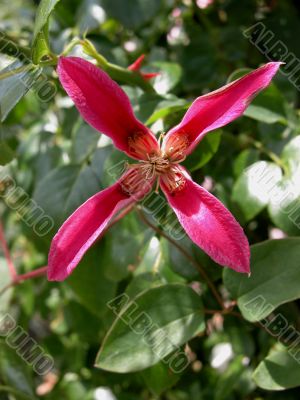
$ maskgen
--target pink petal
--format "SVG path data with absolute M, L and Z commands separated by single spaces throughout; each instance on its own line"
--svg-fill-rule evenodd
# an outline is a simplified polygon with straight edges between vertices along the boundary
M 185 185 L 181 190 L 170 193 L 165 185 L 161 181 L 161 186 L 171 206 L 175 212 L 179 221 L 192 241 L 196 243 L 201 248 L 215 261 L 220 264 L 231 268 L 238 272 L 246 273 L 250 273 L 250 251 L 248 241 L 242 229 L 230 212 L 226 209 L 222 203 L 206 190 L 194 182 L 184 172 L 186 180 Z
M 270 62 L 239 79 L 215 91 L 197 98 L 188 110 L 179 125 L 175 127 L 166 135 L 163 146 L 166 150 L 176 143 L 182 144 L 186 143 L 184 154 L 189 154 L 208 132 L 221 127 L 229 123 L 240 116 L 245 110 L 255 95 L 268 86 L 282 63 L 278 62 Z
M 58 281 L 64 280 L 78 264 L 85 253 L 89 249 L 106 227 L 114 215 L 123 208 L 143 197 L 151 188 L 152 182 L 145 183 L 140 180 L 135 179 L 127 180 L 132 185 L 122 184 L 125 177 L 130 177 L 134 176 L 135 172 L 130 170 L 115 184 L 91 197 L 83 204 L 66 220 L 53 239 L 50 250 L 48 260 L 48 279 Z
M 136 135 L 145 136 L 153 149 L 156 150 L 158 145 L 155 137 L 134 115 L 129 99 L 123 90 L 103 71 L 91 63 L 83 59 L 76 57 L 60 57 L 57 69 L 60 81 L 62 85 L 75 104 L 84 119 L 94 128 L 110 137 L 113 141 L 116 147 L 123 151 L 132 157 L 139 158 L 129 147 L 128 140 Z

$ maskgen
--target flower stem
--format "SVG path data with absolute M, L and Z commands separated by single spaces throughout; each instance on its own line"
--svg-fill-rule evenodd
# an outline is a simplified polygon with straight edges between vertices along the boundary
M 48 267 L 46 266 L 34 270 L 20 275 L 18 275 L 14 281 L 14 285 L 16 285 L 26 280 L 39 277 L 45 275 L 47 271 Z
M 0 291 L 0 296 L 4 294 L 6 291 L 12 287 L 16 286 L 25 281 L 31 279 L 39 277 L 45 275 L 47 271 L 48 266 L 45 266 L 38 269 L 19 275 L 16 275 L 14 279 L 12 279 L 10 283 L 3 287 Z
M 216 300 L 224 311 L 225 308 L 223 301 L 218 291 L 213 282 L 212 282 L 203 268 L 186 250 L 173 239 L 167 235 L 164 231 L 159 228 L 151 223 L 145 216 L 141 210 L 137 208 L 136 210 L 142 221 L 156 232 L 161 236 L 165 238 L 181 252 L 191 263 L 197 269 L 199 273 L 206 282 L 208 286 L 211 290 Z
M 105 57 L 98 52 L 92 43 L 89 40 L 85 39 L 78 42 L 82 45 L 82 46 L 85 53 L 96 60 L 98 66 L 105 71 L 106 71 L 111 78 L 120 82 L 129 84 L 134 86 L 138 86 L 142 88 L 145 92 L 154 93 L 156 92 L 149 82 L 143 78 L 141 74 L 135 71 L 132 71 L 126 68 L 121 67 L 115 64 L 110 63 Z

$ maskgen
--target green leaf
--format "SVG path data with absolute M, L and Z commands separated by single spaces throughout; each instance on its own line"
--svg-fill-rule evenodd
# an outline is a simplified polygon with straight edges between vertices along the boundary
M 264 104 L 260 105 L 250 104 L 246 110 L 245 111 L 243 115 L 251 118 L 265 123 L 272 124 L 278 122 L 286 123 L 287 122 L 284 116 L 267 109 L 269 105 L 265 103 L 265 100 L 259 100 Z
M 33 41 L 34 43 L 37 37 L 37 36 L 43 29 L 47 23 L 50 16 L 56 5 L 59 1 L 60 0 L 41 0 L 41 1 L 37 10 L 34 29 L 33 37 Z
M 267 390 L 272 390 L 274 391 L 283 390 L 300 386 L 300 367 L 299 360 L 292 356 L 288 349 L 278 345 L 277 348 L 271 351 L 267 357 L 263 359 L 255 370 L 253 376 L 256 383 L 260 388 Z
M 159 274 L 149 273 L 142 273 L 133 278 L 132 280 L 126 289 L 126 294 L 132 299 L 138 295 L 142 292 L 151 288 L 159 286 L 165 283 L 163 279 Z
M 128 0 L 125 2 L 122 0 L 103 0 L 103 5 L 108 14 L 122 23 L 126 28 L 135 29 L 143 25 L 148 22 L 152 21 L 157 14 L 161 6 L 161 0 Z
M 221 130 L 217 130 L 207 135 L 206 135 L 193 152 L 187 158 L 183 163 L 188 170 L 192 172 L 204 166 L 214 155 L 217 151 L 219 147 L 221 139 Z
M 98 132 L 89 125 L 84 122 L 80 119 L 74 128 L 72 140 L 71 155 L 72 161 L 75 163 L 81 163 L 87 158 L 91 155 L 96 148 L 100 138 L 99 132 Z
M 5 165 L 7 164 L 14 159 L 15 155 L 15 153 L 6 142 L 2 141 L 0 143 L 0 165 Z
M 104 272 L 104 262 L 102 254 L 103 246 L 100 244 L 95 246 L 88 251 L 80 263 L 69 278 L 67 282 L 75 293 L 78 298 L 79 302 L 83 304 L 87 309 L 98 316 L 102 316 L 108 309 L 106 303 L 114 297 L 117 285 L 105 277 Z
M 32 51 L 32 60 L 34 64 L 38 64 L 43 60 L 48 60 L 49 56 L 51 52 L 48 37 L 48 22 L 44 27 L 41 32 L 39 32 L 33 44 Z
M 250 167 L 250 165 L 254 164 L 259 158 L 259 152 L 255 149 L 247 149 L 245 150 L 244 150 L 235 158 L 233 167 L 235 176 L 238 177 L 243 173 L 245 172 L 246 168 Z
M 105 261 L 105 275 L 110 279 L 117 282 L 127 277 L 130 272 L 136 268 L 140 260 L 140 251 L 147 239 L 147 235 L 143 231 L 135 215 L 131 213 L 121 220 L 114 226 L 105 234 L 105 245 L 103 250 L 102 257 Z
M 32 44 L 33 42 L 33 63 L 38 64 L 44 56 L 51 54 L 50 53 L 48 35 L 48 24 L 49 18 L 59 0 L 41 0 L 41 1 L 37 10 L 34 29 Z
M 6 118 L 9 113 L 16 105 L 34 84 L 39 76 L 41 72 L 40 68 L 33 67 L 32 65 L 24 65 L 19 61 L 15 61 L 7 67 L 1 71 L 0 76 L 0 118 L 2 123 Z
M 69 165 L 56 168 L 46 175 L 38 184 L 34 193 L 34 199 L 37 203 L 43 209 L 45 213 L 52 217 L 57 225 L 61 224 L 72 212 L 91 196 L 97 192 L 101 186 L 98 178 L 93 170 L 88 166 L 80 167 L 76 165 Z
M 181 373 L 176 373 L 165 364 L 161 361 L 153 366 L 141 372 L 142 377 L 149 389 L 154 395 L 158 396 L 168 389 L 175 385 L 181 377 Z
M 190 287 L 179 284 L 169 284 L 150 289 L 142 293 L 123 307 L 116 320 L 108 333 L 97 356 L 96 366 L 105 370 L 116 372 L 132 372 L 147 368 L 166 358 L 167 355 L 175 351 L 181 352 L 179 347 L 200 332 L 205 329 L 203 308 L 201 299 Z M 170 367 L 175 368 L 174 359 L 178 356 L 174 355 L 168 362 Z
M 271 218 L 275 225 L 286 232 L 291 235 L 300 235 L 300 188 L 299 184 L 300 174 L 300 136 L 297 136 L 290 141 L 284 148 L 281 155 L 281 159 L 286 167 L 285 176 L 276 184 L 271 193 L 268 211 Z
M 158 93 L 163 95 L 167 93 L 177 85 L 181 78 L 182 70 L 179 64 L 168 62 L 157 61 L 150 64 L 156 67 L 160 70 L 160 74 L 153 80 L 153 85 L 155 89 Z
M 176 96 L 170 95 L 169 96 L 155 104 L 155 107 L 145 123 L 148 126 L 160 119 L 162 119 L 173 113 L 184 110 L 187 110 L 189 103 L 186 102 L 186 100 L 177 98 Z
M 22 359 L 17 353 L 15 349 L 10 348 L 4 341 L 0 340 L 0 375 L 5 384 L 11 387 L 16 390 L 16 394 L 17 398 L 24 399 L 35 399 L 33 388 L 34 387 L 30 369 Z
M 237 300 L 237 304 L 245 319 L 252 321 L 259 321 L 267 316 L 280 305 L 299 298 L 300 296 L 300 288 L 298 283 L 300 278 L 299 260 L 300 258 L 300 238 L 289 238 L 280 240 L 270 240 L 251 246 L 251 276 L 249 277 L 235 272 L 229 269 L 225 269 L 223 274 L 225 287 L 230 291 L 233 298 Z
M 237 384 L 239 379 L 245 370 L 245 366 L 243 366 L 243 362 L 244 356 L 240 355 L 235 358 L 226 369 L 226 370 L 220 377 L 217 382 L 214 400 L 227 400 L 232 394 L 234 390 L 235 385 Z
M 284 177 L 275 187 L 270 198 L 268 210 L 271 219 L 275 225 L 290 235 L 300 235 L 300 187 L 299 183 L 300 173 L 299 169 L 299 173 L 289 178 Z
M 270 189 L 279 182 L 282 177 L 282 173 L 280 167 L 279 167 L 273 163 L 264 161 L 258 161 L 245 170 L 244 173 L 239 176 L 233 188 L 232 198 L 239 206 L 243 213 L 243 215 L 247 222 L 253 218 L 268 205 L 271 197 L 272 197 Z
M 284 148 L 281 155 L 281 158 L 287 167 L 290 174 L 294 174 L 295 173 L 299 170 L 300 160 L 300 135 L 291 140 Z

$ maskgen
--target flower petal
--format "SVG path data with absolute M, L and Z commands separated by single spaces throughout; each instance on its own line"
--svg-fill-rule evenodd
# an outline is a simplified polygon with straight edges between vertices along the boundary
M 278 62 L 270 62 L 239 79 L 215 91 L 197 98 L 188 110 L 179 125 L 169 131 L 164 140 L 163 149 L 167 151 L 170 147 L 178 145 L 186 148 L 180 156 L 189 154 L 208 132 L 221 127 L 229 123 L 240 116 L 245 110 L 251 101 L 258 92 L 266 88 L 282 63 Z
M 110 137 L 113 141 L 116 147 L 128 154 L 129 156 L 140 159 L 130 148 L 128 141 L 136 135 L 145 136 L 155 151 L 158 147 L 157 140 L 148 128 L 143 125 L 134 115 L 129 99 L 123 90 L 103 71 L 91 63 L 79 57 L 60 57 L 57 69 L 60 81 L 62 85 L 75 104 L 84 119 L 94 128 Z
M 121 179 L 113 185 L 91 197 L 83 204 L 66 220 L 53 239 L 50 250 L 48 260 L 48 279 L 58 281 L 64 280 L 72 271 L 80 261 L 84 254 L 92 245 L 107 226 L 109 222 L 115 214 L 123 208 L 143 197 L 151 188 L 153 182 L 144 182 L 135 174 L 135 170 L 125 173 Z
M 250 273 L 250 251 L 248 241 L 241 227 L 231 214 L 218 199 L 194 182 L 185 174 L 186 181 L 183 189 L 171 193 L 165 185 L 161 181 L 161 186 L 171 206 L 175 212 L 179 221 L 192 241 L 196 243 L 201 248 L 215 261 L 220 264 L 231 268 L 238 272 L 246 273 Z

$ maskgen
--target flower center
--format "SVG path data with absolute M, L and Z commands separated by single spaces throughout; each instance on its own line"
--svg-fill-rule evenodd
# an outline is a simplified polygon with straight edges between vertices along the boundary
M 156 154 L 152 155 L 148 155 L 148 159 L 147 161 L 141 160 L 140 162 L 141 166 L 140 167 L 143 172 L 144 172 L 145 178 L 146 179 L 151 179 L 156 175 L 158 176 L 165 173 L 170 169 L 171 165 L 171 163 L 168 158 L 162 155 L 159 155 Z
M 122 187 L 125 192 L 129 194 L 135 193 L 146 184 L 153 184 L 157 179 L 156 193 L 158 190 L 158 186 L 160 181 L 167 187 L 170 192 L 174 192 L 182 189 L 185 183 L 185 178 L 178 164 L 186 158 L 184 152 L 188 146 L 188 140 L 186 135 L 181 135 L 180 138 L 171 136 L 162 150 L 154 145 L 151 137 L 140 132 L 133 134 L 128 140 L 130 151 L 140 158 L 138 164 L 128 164 L 128 172 L 122 181 Z

